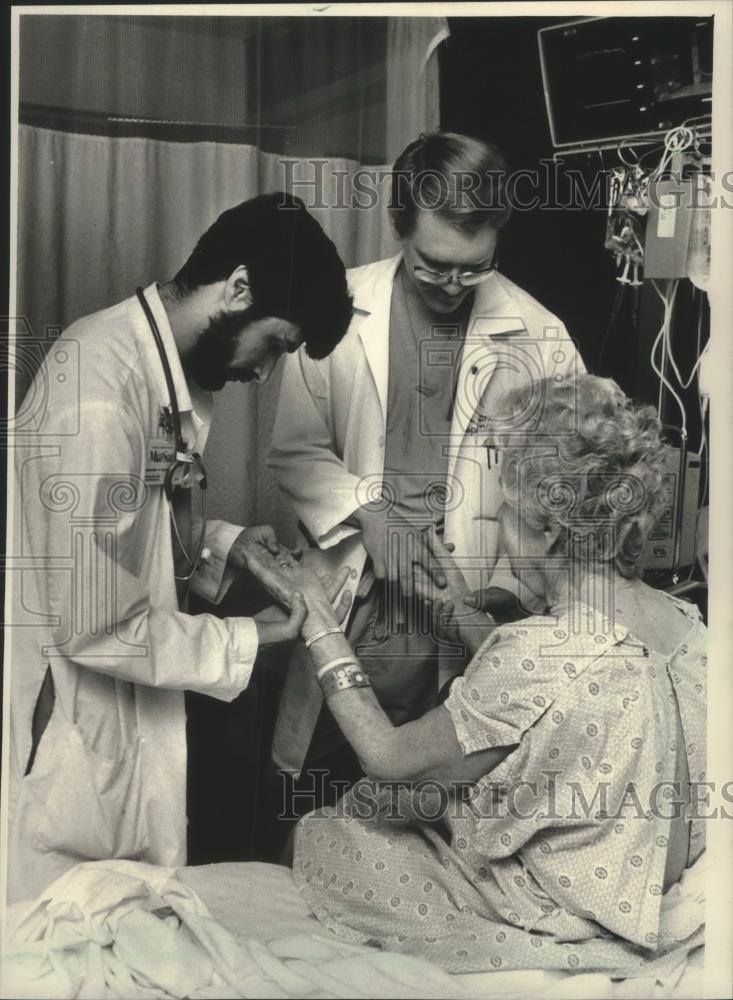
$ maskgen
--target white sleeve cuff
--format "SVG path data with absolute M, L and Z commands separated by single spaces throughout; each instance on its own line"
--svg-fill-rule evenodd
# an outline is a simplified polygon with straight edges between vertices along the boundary
M 237 689 L 237 693 L 248 686 L 258 651 L 259 645 L 256 622 L 251 618 L 236 619 L 233 628 L 233 659 L 231 671 Z
M 236 570 L 227 566 L 228 555 L 234 542 L 245 528 L 216 520 L 207 522 L 202 558 L 192 579 L 192 590 L 215 606 L 222 601 L 236 575 Z
M 249 685 L 258 649 L 258 640 L 256 623 L 250 618 L 229 618 L 223 620 L 226 624 L 229 640 L 224 669 L 215 683 L 209 683 L 190 686 L 190 690 L 197 691 L 219 700 L 231 702 Z

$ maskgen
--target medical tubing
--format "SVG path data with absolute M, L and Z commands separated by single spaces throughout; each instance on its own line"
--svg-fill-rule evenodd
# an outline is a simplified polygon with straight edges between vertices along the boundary
M 662 343 L 662 365 L 666 361 L 668 354 L 668 333 L 671 320 L 671 316 L 678 285 L 676 280 L 669 294 L 665 296 L 658 288 L 656 281 L 652 280 L 652 284 L 664 306 L 664 315 L 662 325 L 653 344 L 650 355 L 651 367 L 660 379 L 660 388 L 658 402 L 658 415 L 661 420 L 662 398 L 662 387 L 666 387 L 675 400 L 680 410 L 682 421 L 682 431 L 686 438 L 686 429 L 687 425 L 686 412 L 682 401 L 662 369 L 657 366 L 655 360 L 658 344 Z

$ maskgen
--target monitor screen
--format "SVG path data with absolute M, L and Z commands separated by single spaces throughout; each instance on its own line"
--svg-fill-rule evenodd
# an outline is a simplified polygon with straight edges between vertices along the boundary
M 666 131 L 690 118 L 711 113 L 713 19 L 684 17 L 618 18 L 587 19 L 542 29 L 538 32 L 540 55 L 548 115 L 553 144 L 557 147 Z

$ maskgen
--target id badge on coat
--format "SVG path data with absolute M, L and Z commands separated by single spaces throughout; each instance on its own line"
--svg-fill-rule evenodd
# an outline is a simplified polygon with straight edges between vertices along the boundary
M 171 439 L 164 437 L 156 437 L 149 440 L 146 457 L 145 474 L 145 483 L 149 486 L 163 486 L 167 471 L 175 459 L 175 444 Z

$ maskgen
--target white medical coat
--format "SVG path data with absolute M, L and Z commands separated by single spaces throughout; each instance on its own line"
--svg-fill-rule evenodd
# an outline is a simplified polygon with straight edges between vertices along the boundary
M 363 502 L 375 498 L 383 477 L 388 380 L 390 304 L 394 277 L 402 257 L 398 256 L 349 270 L 349 287 L 354 299 L 354 317 L 345 338 L 325 360 L 314 361 L 302 349 L 286 358 L 269 462 L 288 501 L 323 553 L 322 563 L 328 570 L 347 564 L 361 572 L 366 556 L 358 530 L 343 523 Z M 445 513 L 445 538 L 452 541 L 470 587 L 487 586 L 497 560 L 497 523 L 492 521 L 502 501 L 497 464 L 487 452 L 486 441 L 499 398 L 509 389 L 532 380 L 584 370 L 583 364 L 562 322 L 509 279 L 496 272 L 477 288 L 460 362 L 452 419 Z M 429 341 L 422 344 L 422 363 L 431 364 Z
M 325 573 L 348 564 L 361 575 L 366 557 L 359 530 L 343 523 L 361 504 L 378 497 L 384 470 L 386 413 L 388 389 L 390 305 L 394 278 L 402 257 L 398 256 L 349 270 L 349 285 L 354 301 L 354 315 L 346 336 L 325 360 L 310 360 L 303 348 L 286 358 L 270 454 L 268 461 L 287 500 L 321 551 L 313 562 Z M 471 590 L 494 584 L 516 592 L 517 586 L 505 558 L 498 562 L 498 526 L 495 517 L 503 501 L 496 453 L 486 449 L 499 399 L 516 385 L 585 370 L 581 359 L 562 322 L 506 277 L 496 272 L 477 287 L 459 364 L 450 435 L 444 530 L 445 540 L 455 543 L 455 556 Z M 310 678 L 294 663 L 288 674 L 275 733 L 273 756 L 280 767 L 298 773 L 317 717 L 321 694 Z M 429 339 L 421 345 L 421 364 L 434 364 Z M 532 430 L 532 420 L 523 426 L 523 434 Z
M 184 689 L 230 701 L 247 686 L 258 647 L 254 621 L 189 615 L 178 610 L 168 501 L 152 470 L 165 432 L 160 426 L 161 408 L 170 404 L 161 361 L 139 302 L 135 297 L 74 323 L 52 346 L 18 414 L 13 442 L 16 460 L 15 504 L 10 559 L 13 599 L 6 663 L 10 664 L 9 898 L 29 898 L 79 860 L 125 857 L 168 866 L 186 863 L 186 742 Z M 180 407 L 184 440 L 191 450 L 203 451 L 211 419 L 211 396 L 186 383 L 165 310 L 154 284 L 145 292 L 162 334 Z M 221 599 L 232 577 L 225 558 L 242 527 L 209 521 L 204 542 L 210 553 L 192 580 L 192 589 L 214 603 Z M 29 773 L 32 718 L 46 671 L 50 666 L 55 690 L 55 704 Z

